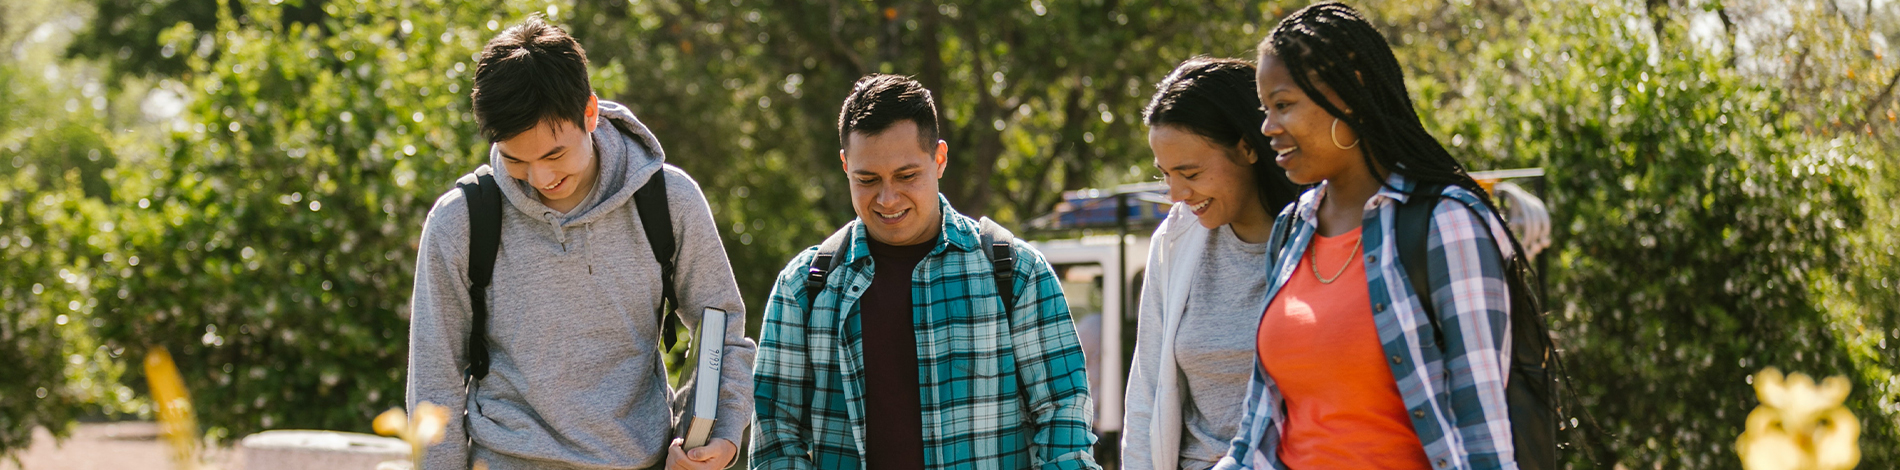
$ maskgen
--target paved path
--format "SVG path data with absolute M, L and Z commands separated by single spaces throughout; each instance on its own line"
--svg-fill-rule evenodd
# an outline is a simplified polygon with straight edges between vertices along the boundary
M 19 456 L 25 470 L 169 470 L 175 467 L 169 459 L 168 448 L 158 440 L 158 425 L 150 422 L 115 422 L 111 423 L 80 423 L 65 441 L 56 444 L 50 432 L 43 428 L 35 430 L 33 444 Z M 211 450 L 211 464 L 220 470 L 239 470 L 243 466 L 233 451 L 226 448 Z M 0 459 L 0 470 L 21 469 L 9 460 Z

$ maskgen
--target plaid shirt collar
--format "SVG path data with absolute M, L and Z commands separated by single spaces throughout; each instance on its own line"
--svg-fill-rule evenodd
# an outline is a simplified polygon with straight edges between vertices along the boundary
M 976 222 L 967 217 L 959 217 L 956 211 L 942 194 L 938 194 L 938 202 L 942 219 L 935 247 L 926 256 L 937 256 L 952 248 L 964 251 L 973 251 L 978 249 L 980 228 Z M 838 255 L 840 269 L 848 268 L 861 270 L 862 266 L 853 265 L 860 260 L 868 260 L 870 256 L 867 229 L 861 221 L 853 221 L 853 227 L 847 249 Z
M 1373 211 L 1389 200 L 1396 204 L 1403 204 L 1409 200 L 1416 183 L 1402 175 L 1393 171 L 1378 192 L 1366 201 L 1364 208 L 1368 212 Z M 1323 181 L 1314 190 L 1306 192 L 1297 202 L 1295 213 L 1303 222 L 1317 224 L 1317 211 L 1331 183 Z

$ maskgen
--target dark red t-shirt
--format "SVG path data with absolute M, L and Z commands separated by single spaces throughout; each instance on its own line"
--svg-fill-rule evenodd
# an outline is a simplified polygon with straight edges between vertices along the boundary
M 925 465 L 923 449 L 920 388 L 912 295 L 912 275 L 917 265 L 937 245 L 937 241 L 908 246 L 894 246 L 868 240 L 875 273 L 868 290 L 859 300 L 865 376 L 866 469 L 923 469 Z

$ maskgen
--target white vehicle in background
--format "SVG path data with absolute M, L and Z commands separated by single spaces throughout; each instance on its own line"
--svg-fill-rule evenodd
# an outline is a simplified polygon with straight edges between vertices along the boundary
M 1119 468 L 1119 446 L 1128 363 L 1132 359 L 1141 285 L 1144 277 L 1151 233 L 1166 216 L 1171 205 L 1164 183 L 1139 183 L 1104 189 L 1088 189 L 1065 192 L 1055 211 L 1031 220 L 1017 232 L 1042 253 L 1061 280 L 1084 350 L 1092 393 L 1097 408 L 1095 431 L 1100 436 L 1095 459 L 1107 469 Z M 1524 188 L 1505 179 L 1538 178 L 1541 187 L 1542 168 L 1473 172 L 1472 176 L 1493 192 L 1517 236 L 1534 261 L 1537 254 L 1550 245 L 1550 216 L 1544 202 Z M 1102 354 L 1109 350 L 1120 354 Z

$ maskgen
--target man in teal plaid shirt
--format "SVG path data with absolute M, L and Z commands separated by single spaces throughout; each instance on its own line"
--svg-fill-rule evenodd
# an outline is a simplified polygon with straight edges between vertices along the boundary
M 1093 409 L 1081 351 L 1057 277 L 1039 253 L 1019 240 L 1007 239 L 1014 272 L 997 277 L 990 247 L 983 246 L 980 223 L 958 213 L 938 193 L 938 181 L 945 169 L 947 146 L 937 138 L 937 118 L 930 92 L 907 77 L 875 74 L 857 81 L 840 114 L 841 160 L 857 217 L 834 235 L 836 251 L 822 257 L 818 246 L 799 254 L 781 272 L 766 309 L 755 370 L 756 419 L 752 441 L 751 467 L 761 469 L 1100 469 L 1091 456 Z

